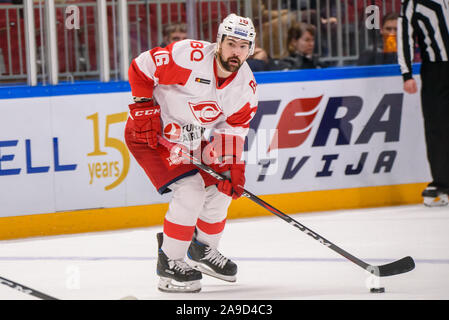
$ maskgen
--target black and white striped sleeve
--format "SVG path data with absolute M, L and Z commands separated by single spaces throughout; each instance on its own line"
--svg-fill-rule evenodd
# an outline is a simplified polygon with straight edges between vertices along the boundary
M 447 62 L 449 54 L 449 0 L 402 0 L 401 13 L 398 22 L 398 60 L 404 80 L 412 79 L 412 65 L 414 53 L 414 45 L 416 40 L 420 50 L 421 56 L 423 62 Z
M 412 21 L 413 16 L 414 12 L 414 0 L 402 0 L 401 12 L 398 20 L 397 31 L 398 29 L 397 37 L 398 57 L 398 61 L 404 81 L 408 80 L 412 78 L 412 64 L 414 53 L 414 33 Z

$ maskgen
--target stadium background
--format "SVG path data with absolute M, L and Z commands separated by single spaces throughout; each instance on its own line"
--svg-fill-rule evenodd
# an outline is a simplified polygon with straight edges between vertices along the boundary
M 376 4 L 380 14 L 399 10 L 400 1 L 274 1 L 29 1 L 20 4 L 0 3 L 0 201 L 0 239 L 130 228 L 161 224 L 169 198 L 158 196 L 124 146 L 122 133 L 130 99 L 127 71 L 131 58 L 162 42 L 162 29 L 167 23 L 186 22 L 191 38 L 213 41 L 219 22 L 231 11 L 253 18 L 259 33 L 258 44 L 274 57 L 283 53 L 287 27 L 295 21 L 306 21 L 317 24 L 317 54 L 332 67 L 324 69 L 255 73 L 261 100 L 257 121 L 251 124 L 258 134 L 248 149 L 248 154 L 257 154 L 257 161 L 248 167 L 247 188 L 286 213 L 420 203 L 420 190 L 430 178 L 426 162 L 419 97 L 404 94 L 398 65 L 360 67 L 354 66 L 362 50 L 378 45 L 378 30 L 365 28 L 366 7 Z M 246 199 L 239 199 L 230 206 L 229 219 L 269 214 Z M 288 124 L 292 130 L 281 130 L 289 144 L 269 152 L 263 143 L 271 140 L 273 132 L 292 109 L 294 115 Z M 79 9 L 79 28 L 69 28 L 66 23 L 73 13 L 71 5 Z M 343 118 L 351 131 L 334 125 Z M 307 109 L 306 99 L 316 99 L 313 109 Z M 336 18 L 336 24 L 322 23 L 332 17 Z M 312 121 L 305 123 L 304 116 L 313 114 Z M 325 132 L 325 139 L 316 138 Z M 350 112 L 355 116 L 344 119 Z M 417 63 L 415 73 L 420 71 Z

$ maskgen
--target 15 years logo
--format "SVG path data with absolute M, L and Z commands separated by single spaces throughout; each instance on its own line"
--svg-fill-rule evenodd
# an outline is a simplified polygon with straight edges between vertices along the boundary
M 110 136 L 111 126 L 126 121 L 128 116 L 127 112 L 118 113 L 106 115 L 104 141 L 104 148 L 112 148 L 118 151 L 121 156 L 122 168 L 120 168 L 120 161 L 113 158 L 111 159 L 110 154 L 102 149 L 100 143 L 100 121 L 98 111 L 97 113 L 87 116 L 86 119 L 91 120 L 93 127 L 93 151 L 87 154 L 88 157 L 102 157 L 88 163 L 89 171 L 89 184 L 93 184 L 94 181 L 101 179 L 113 179 L 112 183 L 109 184 L 104 187 L 105 190 L 110 190 L 118 186 L 126 177 L 128 173 L 130 164 L 130 158 L 128 150 L 124 142 L 116 138 Z

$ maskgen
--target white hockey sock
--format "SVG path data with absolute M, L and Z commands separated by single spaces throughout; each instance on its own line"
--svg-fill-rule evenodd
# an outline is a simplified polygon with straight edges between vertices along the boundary
M 196 239 L 200 242 L 209 246 L 213 248 L 218 248 L 219 243 L 223 233 L 223 231 L 220 232 L 216 234 L 208 234 L 204 232 L 199 228 L 197 228 L 197 230 Z
M 184 259 L 187 251 L 190 244 L 190 241 L 183 241 L 172 238 L 164 234 L 164 236 L 163 243 L 161 248 L 168 258 L 173 260 Z
M 228 196 L 218 191 L 215 185 L 206 188 L 206 194 L 204 207 L 200 214 L 196 224 L 197 228 L 197 240 L 214 248 L 218 248 L 218 245 L 223 233 L 226 222 L 227 211 L 232 199 Z

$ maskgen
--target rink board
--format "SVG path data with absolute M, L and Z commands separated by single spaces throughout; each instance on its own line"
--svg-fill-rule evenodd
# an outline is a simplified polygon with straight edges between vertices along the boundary
M 115 230 L 129 228 L 135 228 L 162 225 L 169 204 L 164 203 L 138 206 L 71 211 L 48 214 L 37 214 L 12 217 L 0 218 L 0 240 L 89 232 Z M 421 199 L 420 194 L 426 183 L 373 187 L 292 193 L 278 194 L 261 196 L 262 199 L 283 212 L 289 214 L 304 212 L 376 207 L 398 205 L 409 203 L 419 203 Z M 232 202 L 228 214 L 228 219 L 247 218 L 272 215 L 271 213 L 247 199 L 239 199 Z
M 420 191 L 430 179 L 426 158 L 419 95 L 407 95 L 402 92 L 402 82 L 397 66 L 373 67 L 263 73 L 256 74 L 259 94 L 259 110 L 252 122 L 246 151 L 247 171 L 247 189 L 263 197 L 285 212 L 297 212 L 414 203 L 421 201 Z M 131 98 L 128 84 L 124 82 L 108 83 L 84 82 L 82 83 L 32 87 L 23 86 L 0 88 L 0 187 L 1 193 L 0 222 L 0 238 L 5 238 L 114 229 L 161 224 L 170 195 L 159 196 L 125 146 L 123 138 L 123 131 Z M 262 210 L 245 198 L 234 202 L 229 210 L 229 219 L 265 214 Z

